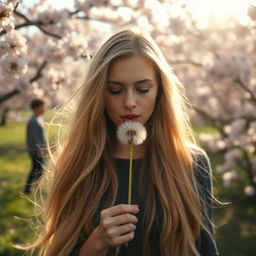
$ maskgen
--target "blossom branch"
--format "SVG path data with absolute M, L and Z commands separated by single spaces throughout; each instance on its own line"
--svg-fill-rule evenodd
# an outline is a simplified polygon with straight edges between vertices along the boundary
M 13 90 L 9 92 L 4 94 L 5 95 L 0 95 L 0 104 L 1 104 L 10 98 L 20 93 L 20 90 L 17 88 L 13 89 Z
M 15 10 L 14 13 L 16 15 L 22 18 L 27 22 L 21 25 L 24 27 L 25 26 L 29 26 L 33 25 L 35 26 L 44 33 L 55 38 L 59 39 L 63 38 L 62 37 L 56 34 L 50 32 L 42 28 L 41 25 L 44 25 L 39 21 L 30 21 L 26 16 L 19 12 Z M 18 24 L 17 28 L 19 26 Z
M 251 164 L 249 155 L 247 151 L 246 150 L 242 150 L 243 156 L 246 164 L 245 171 L 247 172 L 250 184 L 255 187 L 256 187 L 253 181 L 253 176 L 254 178 L 253 171 L 252 164 Z
M 251 99 L 256 105 L 256 97 L 252 91 L 238 78 L 233 81 L 236 83 L 243 89 L 250 94 Z
M 1 104 L 14 96 L 20 93 L 21 91 L 17 88 L 15 88 L 9 92 L 4 94 L 5 95 L 0 95 L 0 104 Z M 37 80 L 42 76 L 42 72 L 44 68 L 45 68 L 48 63 L 49 62 L 45 60 L 38 69 L 34 77 L 33 77 L 28 81 L 31 83 Z
M 45 68 L 48 63 L 49 62 L 45 60 L 38 69 L 34 77 L 33 77 L 29 80 L 30 82 L 31 83 L 37 80 L 42 76 L 42 72 L 44 68 Z
M 230 120 L 223 120 L 217 119 L 211 116 L 206 112 L 204 110 L 200 109 L 195 106 L 193 106 L 193 109 L 201 116 L 205 119 L 208 120 L 209 123 L 216 128 L 217 128 L 222 135 L 222 136 L 226 137 L 228 136 L 224 129 L 224 125 L 230 123 Z

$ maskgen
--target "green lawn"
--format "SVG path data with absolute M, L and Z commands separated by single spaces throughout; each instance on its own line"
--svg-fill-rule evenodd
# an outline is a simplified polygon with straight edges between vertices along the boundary
M 0 256 L 14 256 L 23 255 L 24 253 L 13 248 L 12 243 L 24 243 L 30 241 L 34 235 L 34 232 L 29 221 L 32 213 L 33 206 L 29 199 L 22 196 L 23 186 L 25 182 L 27 174 L 30 168 L 30 161 L 25 150 L 25 123 L 17 123 L 9 122 L 6 127 L 0 127 L 0 233 Z M 227 256 L 256 256 L 256 202 L 245 198 L 242 192 L 243 181 L 241 181 L 231 188 L 223 188 L 221 185 L 221 179 L 215 174 L 216 179 L 215 184 L 216 197 L 222 201 L 231 202 L 228 206 L 222 207 L 218 206 L 215 211 L 215 216 L 217 228 L 217 241 L 220 255 Z M 222 161 L 222 156 L 218 154 L 209 154 L 213 167 L 220 161 Z M 204 128 L 210 131 L 210 128 Z

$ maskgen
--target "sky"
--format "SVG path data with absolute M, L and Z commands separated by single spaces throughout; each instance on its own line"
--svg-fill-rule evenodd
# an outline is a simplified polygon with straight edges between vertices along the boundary
M 214 20 L 218 22 L 225 22 L 229 16 L 233 16 L 245 23 L 247 19 L 247 8 L 250 3 L 256 5 L 256 0 L 172 0 L 173 3 L 178 2 L 184 2 L 192 13 L 195 19 L 205 26 L 210 22 Z M 56 1 L 49 0 L 45 0 L 46 3 L 49 3 L 56 8 L 64 8 L 62 7 L 72 8 L 74 0 L 54 0 Z M 25 4 L 34 3 L 39 0 L 25 0 L 24 2 Z M 161 13 L 159 13 L 159 17 L 161 17 Z

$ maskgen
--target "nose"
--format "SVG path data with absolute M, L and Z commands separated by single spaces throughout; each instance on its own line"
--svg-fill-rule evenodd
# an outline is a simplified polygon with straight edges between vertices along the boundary
M 124 104 L 126 109 L 131 110 L 135 108 L 136 108 L 136 99 L 134 93 L 131 91 L 127 91 L 126 95 L 125 96 Z

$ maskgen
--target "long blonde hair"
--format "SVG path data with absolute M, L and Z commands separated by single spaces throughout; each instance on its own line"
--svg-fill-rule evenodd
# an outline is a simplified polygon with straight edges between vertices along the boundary
M 44 227 L 39 238 L 26 249 L 39 248 L 40 256 L 67 256 L 84 233 L 89 236 L 95 227 L 94 217 L 103 195 L 110 190 L 109 199 L 107 203 L 108 207 L 114 205 L 118 189 L 118 183 L 114 167 L 112 139 L 114 135 L 105 110 L 106 82 L 110 65 L 117 58 L 123 56 L 140 55 L 151 59 L 154 64 L 158 78 L 159 90 L 154 111 L 147 125 L 149 135 L 147 152 L 142 169 L 147 171 L 148 180 L 145 204 L 145 215 L 143 221 L 143 255 L 150 255 L 148 239 L 156 214 L 156 205 L 159 200 L 163 214 L 162 227 L 160 238 L 161 256 L 171 255 L 176 256 L 199 255 L 195 245 L 200 233 L 200 228 L 204 227 L 199 196 L 196 188 L 193 170 L 192 149 L 187 145 L 188 141 L 194 142 L 187 114 L 184 99 L 182 86 L 170 68 L 161 51 L 151 37 L 133 29 L 126 29 L 115 34 L 107 41 L 92 58 L 85 81 L 79 91 L 80 97 L 70 125 L 69 133 L 63 143 L 52 171 L 52 183 L 44 211 Z

